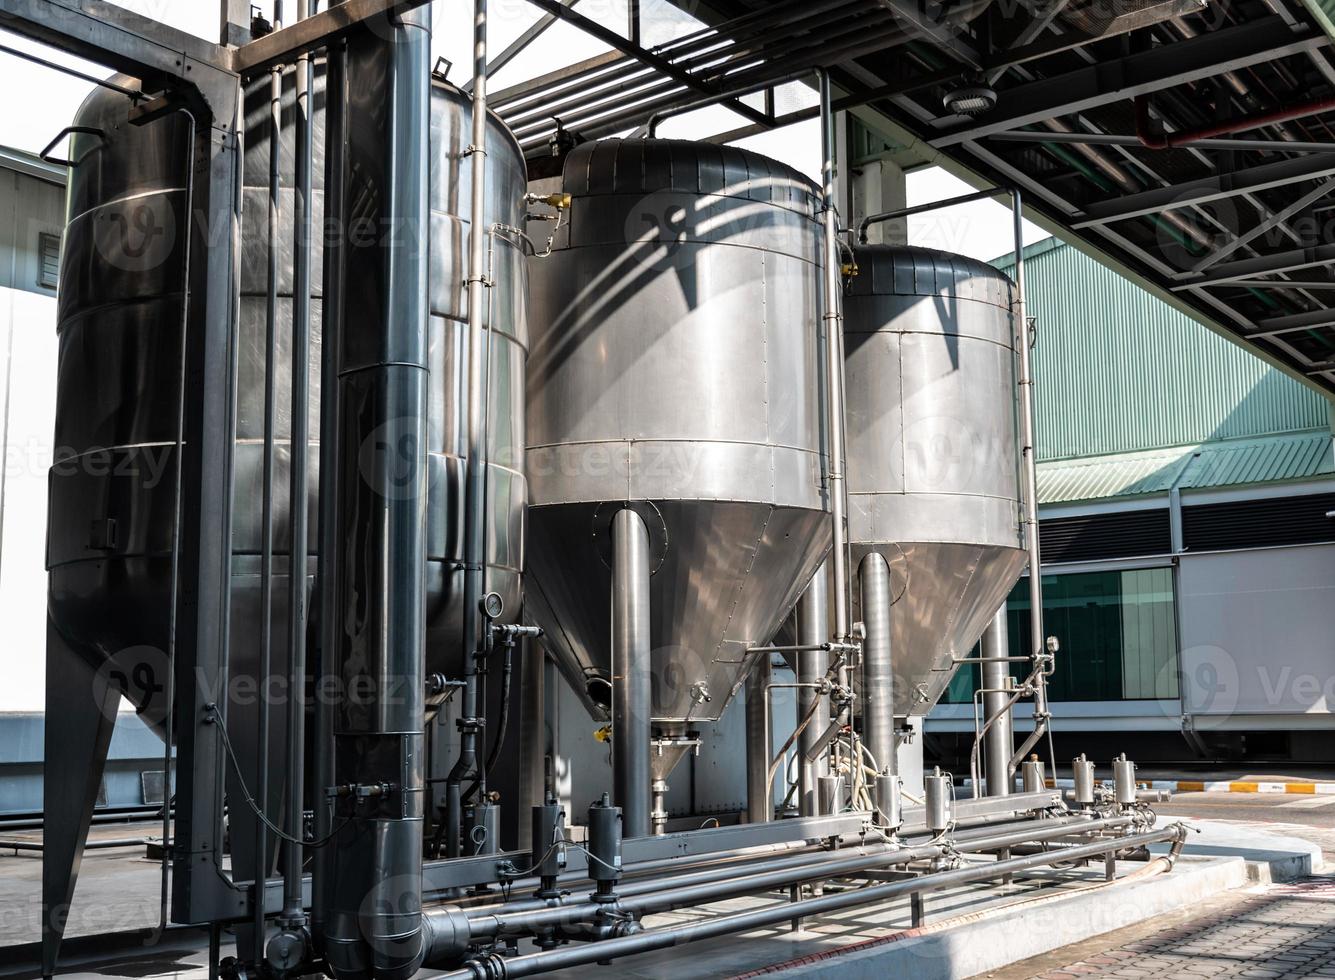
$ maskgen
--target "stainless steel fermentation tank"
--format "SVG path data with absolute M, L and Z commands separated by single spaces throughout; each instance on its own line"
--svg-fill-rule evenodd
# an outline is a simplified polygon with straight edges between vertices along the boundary
M 756 660 L 748 649 L 767 643 L 830 546 L 828 503 L 822 488 L 822 387 L 818 341 L 821 246 L 817 188 L 783 164 L 735 147 L 656 139 L 614 139 L 578 146 L 565 159 L 560 189 L 573 196 L 569 223 L 557 236 L 551 257 L 530 260 L 532 345 L 528 378 L 528 471 L 530 492 L 527 607 L 564 674 L 595 713 L 611 707 L 614 686 L 628 679 L 614 668 L 613 630 L 608 628 L 619 555 L 645 553 L 644 581 L 617 590 L 617 608 L 633 618 L 643 597 L 646 637 L 615 632 L 626 641 L 647 643 L 652 688 L 649 716 L 628 719 L 646 738 L 651 717 L 657 742 L 653 776 L 659 780 L 688 746 L 690 726 L 718 719 Z M 637 518 L 618 521 L 638 540 L 630 547 L 614 546 L 616 515 L 629 508 Z M 630 814 L 626 833 L 639 833 Z
M 166 735 L 178 420 L 196 379 L 182 377 L 186 199 L 193 165 L 188 117 L 173 113 L 141 127 L 128 122 L 129 100 L 99 87 L 79 110 L 70 147 L 69 214 L 61 271 L 55 460 L 50 473 L 49 551 L 49 675 L 57 680 L 71 662 L 108 680 L 160 735 Z M 282 766 L 287 698 L 273 686 L 286 676 L 288 496 L 292 312 L 294 75 L 288 72 L 283 89 L 282 179 L 277 331 L 274 493 L 273 656 L 269 678 L 258 678 L 268 260 L 269 90 L 268 80 L 247 90 L 238 332 L 229 691 L 213 695 L 228 704 L 228 729 L 253 789 L 260 685 L 272 696 L 270 766 Z M 430 95 L 430 277 L 426 673 L 461 676 L 463 509 L 467 456 L 466 278 L 472 106 L 454 86 L 435 80 Z M 488 588 L 503 595 L 506 622 L 520 616 L 526 489 L 523 473 L 527 267 L 520 247 L 502 235 L 493 241 L 489 317 Z M 486 226 L 522 224 L 527 174 L 520 149 L 507 128 L 494 116 L 488 128 Z M 314 87 L 314 324 L 310 376 L 313 438 L 318 428 L 325 84 L 322 64 Z M 351 297 L 347 331 L 374 331 L 378 321 Z M 374 92 L 357 93 L 355 80 L 349 113 L 380 113 Z M 310 527 L 314 529 L 319 445 L 311 438 Z M 233 842 L 244 851 L 252 820 L 233 819 Z M 402 233 L 400 229 L 369 226 L 349 233 L 376 236 Z M 59 780 L 59 748 L 49 752 L 48 780 Z M 368 440 L 365 453 L 405 451 Z M 353 140 L 381 130 L 370 124 L 352 129 Z M 307 575 L 314 575 L 316 536 L 312 531 Z M 269 801 L 277 819 L 280 793 Z M 368 456 L 365 480 L 375 475 Z
M 1019 512 L 1013 283 L 994 267 L 965 257 L 918 247 L 861 245 L 854 250 L 856 274 L 846 280 L 844 317 L 850 542 L 859 582 L 853 593 L 857 617 L 867 622 L 868 644 L 864 659 L 877 678 L 863 685 L 862 715 L 876 725 L 888 714 L 873 710 L 889 681 L 874 646 L 887 639 L 893 671 L 893 714 L 924 715 L 940 698 L 955 671 L 954 658 L 967 656 L 1026 564 Z M 883 638 L 884 602 L 868 608 L 863 600 L 880 589 L 888 565 L 889 633 Z M 883 733 L 874 731 L 868 741 L 885 743 Z

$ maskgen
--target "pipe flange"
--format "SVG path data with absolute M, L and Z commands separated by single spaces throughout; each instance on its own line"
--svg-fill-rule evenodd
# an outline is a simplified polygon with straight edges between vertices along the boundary
M 505 960 L 503 956 L 497 953 L 486 953 L 477 955 L 466 962 L 464 966 L 476 980 L 504 980 L 507 974 Z
M 669 543 L 668 532 L 662 512 L 651 500 L 604 502 L 598 503 L 593 512 L 591 533 L 593 542 L 600 559 L 606 568 L 612 570 L 612 523 L 617 513 L 625 508 L 631 510 L 640 516 L 647 530 L 649 541 L 651 575 L 656 574 L 666 561 Z

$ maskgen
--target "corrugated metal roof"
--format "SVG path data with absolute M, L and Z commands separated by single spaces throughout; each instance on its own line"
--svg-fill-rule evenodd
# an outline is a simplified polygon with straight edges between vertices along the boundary
M 1332 451 L 1332 436 L 1328 428 L 1254 439 L 1213 442 L 1199 445 L 1040 463 L 1038 470 L 1040 504 L 1056 504 L 1169 492 L 1175 484 L 1183 489 L 1204 489 L 1314 478 L 1335 474 L 1335 455 Z
M 1328 427 L 1330 406 L 1323 396 L 1271 367 L 1251 353 L 1221 337 L 1075 249 L 1051 239 L 1025 248 L 1029 314 L 1037 318 L 1035 362 L 1039 456 L 1046 460 L 1122 454 Z M 1008 269 L 1014 265 L 1009 255 L 996 263 Z M 1153 474 L 1119 477 L 1133 483 Z

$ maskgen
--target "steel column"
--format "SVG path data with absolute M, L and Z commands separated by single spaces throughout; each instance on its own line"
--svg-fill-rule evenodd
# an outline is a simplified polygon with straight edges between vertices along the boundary
M 650 834 L 651 748 L 651 712 L 650 558 L 648 530 L 637 512 L 625 507 L 615 515 L 612 528 L 613 549 L 612 626 L 612 709 L 614 802 L 622 808 L 625 838 L 643 837 Z

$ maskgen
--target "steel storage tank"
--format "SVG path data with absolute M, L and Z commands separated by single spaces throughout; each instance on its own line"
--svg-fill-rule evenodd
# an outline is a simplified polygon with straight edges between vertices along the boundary
M 638 513 L 647 532 L 652 693 L 651 714 L 659 740 L 653 774 L 659 779 L 684 748 L 686 725 L 718 719 L 755 661 L 748 648 L 767 642 L 830 546 L 828 504 L 822 489 L 821 375 L 818 351 L 820 232 L 817 188 L 781 163 L 738 148 L 659 139 L 614 139 L 580 145 L 566 157 L 559 189 L 573 196 L 569 224 L 558 233 L 550 257 L 530 259 L 532 347 L 528 378 L 528 471 L 531 490 L 526 610 L 546 632 L 544 642 L 568 679 L 593 710 L 606 710 L 611 698 L 612 520 L 627 505 Z
M 894 716 L 923 715 L 938 701 L 954 672 L 953 658 L 967 655 L 1027 564 L 1020 525 L 1012 281 L 990 265 L 946 252 L 911 247 L 863 245 L 855 249 L 856 274 L 846 280 L 844 315 L 849 531 L 853 566 L 864 580 L 878 571 L 867 556 L 881 555 L 889 569 L 890 656 L 893 664 Z M 878 612 L 860 608 L 859 589 L 854 589 L 855 614 L 876 621 Z M 867 698 L 889 684 L 865 684 Z
M 183 116 L 168 116 L 142 127 L 128 123 L 128 99 L 100 88 L 82 105 L 74 124 L 94 131 L 72 135 L 67 227 L 61 271 L 55 460 L 51 470 L 48 545 L 51 619 L 58 643 L 113 674 L 144 719 L 161 734 L 166 712 L 166 650 L 170 609 L 176 427 L 181 390 L 184 242 L 175 222 L 184 213 L 191 140 Z M 430 469 L 427 672 L 461 675 L 463 490 L 466 468 L 466 296 L 463 287 L 467 257 L 471 104 L 459 90 L 437 79 L 432 86 L 431 175 Z M 232 676 L 254 674 L 258 636 L 266 312 L 269 88 L 267 81 L 247 90 L 244 207 L 238 327 L 237 447 L 235 455 Z M 527 264 L 518 245 L 496 238 L 490 304 L 489 515 L 487 588 L 503 594 L 509 621 L 519 616 L 526 495 L 523 466 Z M 274 672 L 282 673 L 286 660 L 287 510 L 293 221 L 293 74 L 284 86 L 276 438 L 274 477 Z M 522 223 L 527 174 L 518 144 L 496 116 L 488 129 L 488 225 Z M 320 288 L 324 127 L 324 68 L 318 66 L 314 94 L 314 293 Z M 311 367 L 312 437 L 318 432 L 320 304 L 314 296 Z M 310 520 L 314 529 L 318 444 L 311 442 Z

